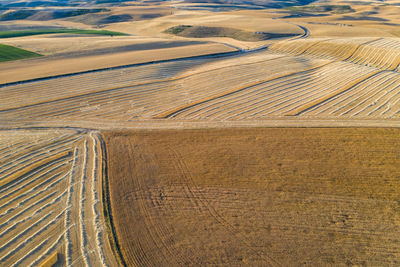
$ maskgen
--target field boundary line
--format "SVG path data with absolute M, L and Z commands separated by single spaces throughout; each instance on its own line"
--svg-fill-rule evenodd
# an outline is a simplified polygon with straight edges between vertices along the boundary
M 92 164 L 91 195 L 93 203 L 92 204 L 92 218 L 94 222 L 94 228 L 96 244 L 96 249 L 98 253 L 99 260 L 103 266 L 109 266 L 106 262 L 106 257 L 105 259 L 102 243 L 103 231 L 100 226 L 101 221 L 99 211 L 99 206 L 102 206 L 98 197 L 97 187 L 98 183 L 98 170 L 99 164 L 101 160 L 101 153 L 98 153 L 99 148 L 98 143 L 99 145 L 99 140 L 95 134 L 92 131 L 89 135 L 92 140 L 92 147 L 91 147 L 93 154 L 92 160 Z
M 82 256 L 83 260 L 85 266 L 91 266 L 90 261 L 88 254 L 88 242 L 86 226 L 84 222 L 86 218 L 85 205 L 85 199 L 87 174 L 88 160 L 88 146 L 87 144 L 89 140 L 85 139 L 84 144 L 82 164 L 82 167 L 79 182 L 79 205 L 78 212 L 79 230 L 80 252 Z
M 260 81 L 255 82 L 241 86 L 232 90 L 225 92 L 195 101 L 178 107 L 171 110 L 166 111 L 152 117 L 154 119 L 164 119 L 169 118 L 182 111 L 204 103 L 220 98 L 233 94 L 258 85 L 278 79 L 289 76 L 299 74 L 305 72 L 311 71 L 323 67 L 335 61 L 329 61 L 322 64 L 301 71 L 297 71 L 285 74 L 279 74 Z
M 384 71 L 385 70 L 379 70 L 368 74 L 348 84 L 340 89 L 333 92 L 316 100 L 315 100 L 304 105 L 294 109 L 284 114 L 284 116 L 297 116 L 312 108 L 321 104 L 327 101 L 332 98 L 337 96 L 349 90 L 355 86 Z
M 101 178 L 101 196 L 104 221 L 106 226 L 106 235 L 109 237 L 105 239 L 108 240 L 109 245 L 116 260 L 121 266 L 127 266 L 127 264 L 123 257 L 120 245 L 118 241 L 118 238 L 114 224 L 111 206 L 110 193 L 108 171 L 108 166 L 107 159 L 108 161 L 107 148 L 106 143 L 102 134 L 100 132 L 97 136 L 99 140 L 100 144 L 102 159 L 102 165 L 101 169 L 102 173 Z
M 64 222 L 64 226 L 66 229 L 64 236 L 65 256 L 65 263 L 67 267 L 70 267 L 72 262 L 71 255 L 71 246 L 72 246 L 70 238 L 70 226 L 71 208 L 73 193 L 73 188 L 75 180 L 74 181 L 74 176 L 76 172 L 79 152 L 79 150 L 78 146 L 74 148 L 73 159 L 72 165 L 68 174 L 69 181 L 68 182 L 68 191 L 66 205 L 67 203 L 67 209 L 65 215 Z

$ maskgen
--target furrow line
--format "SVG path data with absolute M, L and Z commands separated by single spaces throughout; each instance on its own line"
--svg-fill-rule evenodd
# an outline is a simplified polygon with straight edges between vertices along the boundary
M 66 266 L 71 266 L 72 261 L 71 254 L 71 250 L 72 244 L 70 238 L 70 225 L 71 207 L 71 203 L 73 191 L 74 180 L 74 176 L 76 171 L 77 165 L 77 161 L 79 154 L 79 150 L 77 146 L 74 150 L 74 153 L 72 166 L 69 174 L 69 178 L 68 189 L 66 205 L 67 205 L 67 209 L 65 215 L 64 228 L 65 226 L 65 250 Z
M 61 182 L 63 180 L 67 177 L 67 175 L 61 176 L 61 172 L 60 174 L 57 175 L 49 178 L 48 180 L 49 180 L 62 176 L 60 178 L 56 180 L 55 181 L 44 188 L 36 192 L 34 192 L 36 190 L 32 189 L 24 194 L 21 194 L 22 197 L 25 196 L 32 192 L 36 193 L 35 194 L 17 203 L 17 205 L 13 207 L 8 209 L 6 212 L 7 213 L 11 212 L 21 207 L 44 192 L 48 191 L 50 189 Z M 11 200 L 2 206 L 7 205 L 8 205 L 12 203 L 12 201 L 18 200 L 20 198 L 19 196 L 15 199 Z
M 375 71 L 364 76 L 345 86 L 339 90 L 336 91 L 321 98 L 308 103 L 290 111 L 283 115 L 288 116 L 296 116 L 300 115 L 306 111 L 325 102 L 330 99 L 347 91 L 359 84 L 383 71 L 380 70 L 379 71 Z
M 234 89 L 227 92 L 225 92 L 193 102 L 162 113 L 157 115 L 152 118 L 157 119 L 164 119 L 172 117 L 179 112 L 204 103 L 233 94 L 264 83 L 281 78 L 298 74 L 320 68 L 328 64 L 332 63 L 330 60 L 330 62 L 326 62 L 317 66 L 312 67 L 306 70 L 298 71 L 290 73 L 278 75 L 259 81 L 243 86 Z
M 30 267 L 34 266 L 38 266 L 39 262 L 43 261 L 43 259 L 49 255 L 54 251 L 57 246 L 61 241 L 64 235 L 64 232 L 70 229 L 66 229 L 63 233 L 61 233 L 55 242 L 51 244 L 49 248 L 43 253 L 38 257 L 37 257 L 35 261 L 34 261 L 28 266 Z
M 85 199 L 85 195 L 86 189 L 85 191 L 86 176 L 88 160 L 88 153 L 87 138 L 84 143 L 84 149 L 83 153 L 84 157 L 83 156 L 82 170 L 80 182 L 80 190 L 79 197 L 80 195 L 79 208 L 79 218 L 80 240 L 80 249 L 84 262 L 85 266 L 90 266 L 88 254 L 87 256 L 87 239 L 85 225 L 84 221 L 85 217 L 84 204 Z
M 56 216 L 40 229 L 28 237 L 23 241 L 18 244 L 14 249 L 9 250 L 7 254 L 6 254 L 0 258 L 0 263 L 4 262 L 18 251 L 22 249 L 25 245 L 31 242 L 34 238 L 38 236 L 42 233 L 48 229 L 48 227 L 54 224 L 61 218 L 65 211 L 65 209 Z
M 59 172 L 61 168 L 67 164 L 67 162 L 62 162 L 58 161 L 51 164 L 50 164 L 41 170 L 36 171 L 30 175 L 28 175 L 24 178 L 19 180 L 11 186 L 8 187 L 0 193 L 0 200 L 2 200 L 12 195 L 28 186 L 33 184 L 40 179 L 45 176 L 54 172 Z M 46 169 L 50 169 L 48 170 L 46 172 Z M 24 182 L 28 182 L 26 183 L 24 185 Z
M 93 152 L 93 159 L 92 166 L 93 164 L 92 181 L 92 203 L 93 201 L 92 207 L 93 219 L 95 228 L 96 238 L 95 236 L 96 242 L 96 249 L 102 266 L 108 266 L 105 259 L 104 253 L 102 247 L 102 237 L 103 235 L 102 230 L 100 227 L 100 223 L 99 212 L 97 207 L 100 202 L 98 197 L 98 193 L 96 191 L 96 186 L 98 183 L 98 173 L 99 165 L 98 161 L 101 154 L 98 153 L 99 146 L 99 142 L 97 138 L 95 138 L 93 133 L 90 133 L 90 137 L 92 138 L 93 146 L 92 145 Z

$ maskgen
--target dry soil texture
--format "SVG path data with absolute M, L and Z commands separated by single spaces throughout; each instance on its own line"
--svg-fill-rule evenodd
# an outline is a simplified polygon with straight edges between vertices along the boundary
M 398 266 L 399 260 L 400 208 L 398 198 L 400 191 L 399 129 L 349 128 L 345 129 L 303 128 L 255 128 L 247 129 L 138 131 L 132 132 L 106 132 L 105 137 L 108 155 L 108 173 L 112 212 L 118 240 L 127 265 L 152 266 L 212 265 L 239 266 L 298 266 L 302 265 L 323 266 L 333 265 Z

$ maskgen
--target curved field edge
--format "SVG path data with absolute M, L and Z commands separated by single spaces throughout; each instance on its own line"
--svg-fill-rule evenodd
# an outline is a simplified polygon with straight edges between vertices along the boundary
M 207 51 L 203 48 L 201 52 L 189 53 L 182 55 L 173 55 L 171 56 L 166 53 L 155 59 L 150 58 L 146 58 L 143 60 L 138 60 L 137 62 L 121 63 L 105 66 L 98 66 L 71 71 L 66 72 L 58 70 L 51 74 L 35 74 L 28 78 L 22 78 L 7 80 L 6 82 L 0 83 L 0 88 L 2 87 L 41 81 L 57 79 L 67 77 L 72 77 L 87 74 L 107 71 L 122 70 L 130 68 L 163 63 L 182 62 L 191 60 L 215 58 L 222 58 L 242 54 L 246 52 L 241 51 L 223 44 L 220 44 L 223 50 L 215 51 Z M 166 48 L 166 52 L 177 48 Z M 58 64 L 58 60 L 54 61 Z
M 101 194 L 103 214 L 107 234 L 109 243 L 113 253 L 113 255 L 117 262 L 122 266 L 127 266 L 127 265 L 122 255 L 120 247 L 114 225 L 111 207 L 110 194 L 108 175 L 109 169 L 108 171 L 107 152 L 107 146 L 104 140 L 104 136 L 102 134 L 98 134 L 99 138 L 101 147 L 102 157 L 102 176 L 101 185 L 102 189 Z

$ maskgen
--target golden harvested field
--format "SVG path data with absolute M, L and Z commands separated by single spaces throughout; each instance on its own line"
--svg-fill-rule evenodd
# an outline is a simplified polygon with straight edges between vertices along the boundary
M 399 129 L 345 128 L 328 129 L 320 128 L 254 128 L 250 129 L 172 130 L 156 131 L 105 132 L 112 215 L 123 257 L 129 266 L 156 266 L 213 265 L 236 266 L 240 265 L 287 266 L 309 265 L 316 266 L 390 266 L 398 265 L 400 224 L 398 197 L 400 188 Z
M 67 55 L 51 56 L 35 60 L 25 60 L 22 65 L 22 61 L 4 63 L 0 65 L 0 81 L 3 83 L 9 83 L 33 79 L 49 77 L 60 75 L 70 74 L 78 72 L 85 72 L 100 69 L 104 69 L 127 65 L 137 64 L 149 62 L 167 60 L 220 53 L 226 53 L 236 51 L 236 49 L 227 46 L 223 44 L 211 43 L 201 43 L 189 45 L 183 45 L 180 47 L 168 47 L 167 42 L 164 48 L 151 49 L 152 41 L 145 44 L 148 48 L 144 53 L 142 50 L 124 51 L 112 51 L 105 54 L 93 54 L 81 52 L 77 55 L 66 53 Z
M 67 130 L 16 130 L 14 131 L 0 132 L 0 234 L 1 241 L 0 250 L 0 266 L 37 266 L 42 263 L 52 266 L 51 262 L 55 261 L 61 266 L 84 266 L 90 264 L 97 266 L 111 264 L 115 262 L 109 251 L 107 232 L 102 213 L 102 206 L 100 201 L 102 194 L 101 186 L 102 168 L 100 141 L 96 133 L 83 133 L 79 131 Z
M 4 86 L 0 87 L 2 98 L 0 102 L 0 118 L 12 118 L 15 123 L 26 121 L 83 120 L 102 122 L 112 121 L 125 122 L 172 119 L 178 121 L 212 121 L 267 120 L 287 117 L 325 119 L 389 119 L 395 121 L 399 120 L 400 108 L 399 73 L 397 69 L 400 62 L 396 48 L 400 41 L 393 39 L 362 38 L 329 40 L 325 39 L 306 38 L 275 43 L 268 50 L 222 59 L 209 57 L 186 60 L 165 62 L 98 71 Z

